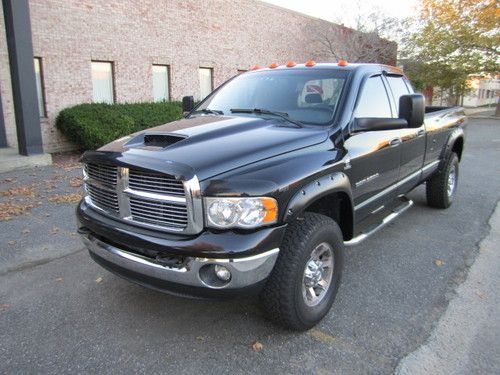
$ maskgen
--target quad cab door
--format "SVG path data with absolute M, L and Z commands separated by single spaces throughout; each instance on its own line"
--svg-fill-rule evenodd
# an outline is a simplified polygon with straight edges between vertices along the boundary
M 424 122 L 418 127 L 409 127 L 399 130 L 401 141 L 401 162 L 399 175 L 398 194 L 405 194 L 416 186 L 420 181 L 421 176 L 420 172 L 424 162 L 426 143 L 426 132 Z M 393 113 L 399 114 L 399 98 L 403 95 L 413 94 L 413 90 L 407 80 L 402 75 L 389 75 L 385 77 L 392 93 L 393 100 Z
M 347 165 L 346 173 L 351 181 L 355 211 L 356 222 L 359 222 L 371 214 L 383 209 L 384 203 L 396 198 L 396 190 L 387 189 L 398 182 L 401 154 L 401 129 L 383 130 L 351 132 L 344 145 L 350 159 L 350 169 Z M 393 109 L 390 103 L 389 90 L 380 74 L 369 77 L 365 80 L 357 99 L 353 118 L 374 118 L 387 119 L 388 124 L 393 117 Z

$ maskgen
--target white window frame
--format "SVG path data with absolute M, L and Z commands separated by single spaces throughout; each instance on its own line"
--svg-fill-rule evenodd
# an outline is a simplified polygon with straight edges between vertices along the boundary
M 34 67 L 36 83 L 37 95 L 37 99 L 39 111 L 39 117 L 46 117 L 47 115 L 46 107 L 45 90 L 42 57 L 34 57 Z
M 200 91 L 199 89 L 200 100 L 202 100 L 211 93 L 214 89 L 214 72 L 213 68 L 207 67 L 199 67 L 198 72 L 199 77 L 199 81 Z M 202 76 L 202 72 L 204 72 L 207 71 L 210 73 L 210 91 L 207 90 L 206 87 L 203 87 Z
M 91 63 L 92 89 L 92 101 L 95 103 L 104 103 L 111 104 L 115 103 L 115 93 L 114 64 L 112 61 L 92 60 Z M 110 82 L 108 82 L 108 87 L 100 87 L 96 86 L 95 76 L 93 75 L 97 72 L 93 68 L 98 66 L 103 67 L 106 65 L 110 67 L 109 71 L 110 75 Z
M 152 70 L 153 100 L 154 102 L 169 101 L 170 99 L 170 66 L 166 64 L 152 64 Z M 159 96 L 158 94 L 161 88 L 155 88 L 155 68 L 160 68 L 164 69 L 165 77 L 163 93 Z

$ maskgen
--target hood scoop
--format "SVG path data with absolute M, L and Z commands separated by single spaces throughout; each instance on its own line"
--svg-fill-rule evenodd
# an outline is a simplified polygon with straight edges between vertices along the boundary
M 141 134 L 127 142 L 126 146 L 132 148 L 165 148 L 185 139 L 187 137 L 183 135 L 163 133 L 145 133 Z
M 143 142 L 144 146 L 148 146 L 165 148 L 186 138 L 187 137 L 171 134 L 144 134 L 144 138 Z

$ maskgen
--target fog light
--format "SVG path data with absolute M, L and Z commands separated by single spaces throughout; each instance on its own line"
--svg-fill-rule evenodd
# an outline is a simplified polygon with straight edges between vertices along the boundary
M 225 281 L 229 281 L 231 277 L 231 273 L 230 272 L 226 267 L 219 265 L 215 265 L 214 270 L 216 275 L 220 280 Z

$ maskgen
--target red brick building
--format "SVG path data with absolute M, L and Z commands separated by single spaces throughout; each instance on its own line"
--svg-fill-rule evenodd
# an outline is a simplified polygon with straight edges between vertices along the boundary
M 4 7 L 0 9 L 0 82 L 1 105 L 0 116 L 4 129 L 4 137 L 8 146 L 15 147 L 18 143 L 19 126 L 16 122 L 14 106 L 16 94 L 14 82 L 6 40 L 9 35 L 8 17 L 19 17 L 19 11 L 4 8 L 10 3 L 14 7 L 26 1 L 29 15 L 41 134 L 44 152 L 66 151 L 72 147 L 57 130 L 54 125 L 57 114 L 63 108 L 84 102 L 101 101 L 129 102 L 179 99 L 185 95 L 193 95 L 198 98 L 227 79 L 254 64 L 283 63 L 290 59 L 300 62 L 312 58 L 318 61 L 329 61 L 329 56 L 315 54 L 310 32 L 312 24 L 327 22 L 255 0 L 232 1 L 226 0 L 187 1 L 183 0 L 3 0 Z

